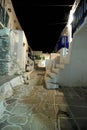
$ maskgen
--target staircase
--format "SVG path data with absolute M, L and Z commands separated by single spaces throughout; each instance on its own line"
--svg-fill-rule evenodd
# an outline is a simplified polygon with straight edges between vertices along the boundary
M 59 87 L 59 81 L 58 83 L 59 75 L 59 71 L 61 70 L 62 71 L 63 70 L 65 65 L 68 64 L 69 64 L 69 57 L 70 53 L 66 54 L 66 48 L 63 48 L 57 53 L 54 54 L 56 55 L 55 58 L 49 60 L 51 61 L 49 63 L 46 67 L 46 73 L 44 79 L 45 83 L 45 87 L 48 89 L 58 89 Z

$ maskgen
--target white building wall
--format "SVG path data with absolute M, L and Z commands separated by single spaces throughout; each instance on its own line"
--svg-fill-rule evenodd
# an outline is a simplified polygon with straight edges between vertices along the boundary
M 13 60 L 15 57 L 15 61 L 14 61 L 17 65 L 22 71 L 25 71 L 25 66 L 27 62 L 28 58 L 28 54 L 27 49 L 28 51 L 28 45 L 26 39 L 26 38 L 23 31 L 13 30 L 12 29 L 10 37 L 11 47 L 10 51 L 11 49 L 11 55 L 13 56 Z
M 12 1 L 10 0 L 2 0 L 2 4 L 1 2 L 2 7 L 4 7 L 8 14 L 9 15 L 8 28 L 13 29 L 23 30 L 22 29 L 22 28 L 16 16 L 13 5 L 12 6 Z
M 16 16 L 13 5 L 12 6 L 12 1 L 10 0 L 4 0 L 0 1 L 0 3 L 5 10 L 6 10 L 9 16 L 9 22 L 8 20 L 7 31 L 9 28 L 10 32 L 10 36 L 9 34 L 10 42 L 10 52 L 11 60 L 9 66 L 9 72 L 10 74 L 14 73 L 13 74 L 19 70 L 17 69 L 22 69 L 20 70 L 25 71 L 25 67 L 27 63 L 28 59 L 28 47 L 29 47 L 27 39 L 23 30 L 22 29 L 22 28 Z M 0 31 L 1 33 L 1 29 Z
M 64 86 L 86 86 L 87 84 L 87 77 L 86 79 L 87 75 L 87 22 L 74 36 L 72 43 L 72 47 L 70 57 L 70 63 L 67 65 L 65 65 L 64 70 L 60 70 L 59 74 L 58 75 L 59 84 L 63 85 Z

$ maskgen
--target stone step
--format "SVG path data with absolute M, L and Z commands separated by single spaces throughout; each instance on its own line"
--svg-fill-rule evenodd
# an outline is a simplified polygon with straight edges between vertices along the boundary
M 64 64 L 56 64 L 56 68 L 63 69 L 64 69 Z
M 58 68 L 52 68 L 52 72 L 58 74 L 59 70 Z
M 58 83 L 58 78 L 57 77 L 55 78 L 45 77 L 44 80 L 45 78 L 45 82 L 50 83 L 51 83 L 51 82 L 55 84 Z
M 55 78 L 56 77 L 56 73 L 48 72 L 47 72 L 46 76 L 50 77 L 51 78 Z
M 61 64 L 69 64 L 69 56 L 68 55 L 65 57 L 61 58 L 60 63 Z
M 49 89 L 58 89 L 59 87 L 59 85 L 58 84 L 50 83 L 46 83 L 46 88 Z

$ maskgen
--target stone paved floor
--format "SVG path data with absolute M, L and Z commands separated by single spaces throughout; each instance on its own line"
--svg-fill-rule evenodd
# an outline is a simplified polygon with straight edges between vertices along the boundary
M 80 88 L 62 88 L 64 87 L 57 89 L 59 90 L 48 90 L 44 88 L 44 83 L 43 81 L 45 72 L 43 70 L 39 70 L 31 73 L 30 78 L 28 83 L 20 86 L 15 87 L 13 91 L 13 95 L 10 98 L 3 100 L 5 109 L 3 114 L 1 115 L 0 120 L 0 130 L 87 130 L 87 91 L 86 87 Z

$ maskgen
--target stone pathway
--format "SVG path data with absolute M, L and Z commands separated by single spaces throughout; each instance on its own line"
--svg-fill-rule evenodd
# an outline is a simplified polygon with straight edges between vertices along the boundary
M 10 97 L 2 101 L 0 101 L 0 113 L 1 111 L 0 118 L 0 130 L 83 130 L 82 128 L 83 124 L 80 123 L 81 125 L 81 127 L 80 127 L 79 122 L 84 121 L 80 119 L 85 119 L 85 122 L 87 121 L 87 114 L 85 114 L 87 112 L 86 93 L 87 90 L 81 89 L 84 91 L 85 95 L 85 99 L 83 98 L 81 98 L 81 93 L 79 96 L 78 90 L 80 89 L 76 88 L 71 90 L 71 88 L 61 88 L 57 90 L 48 90 L 44 88 L 44 82 L 43 82 L 45 71 L 41 70 L 42 71 L 38 70 L 31 73 L 30 77 L 27 82 L 27 83 L 20 86 L 16 86 L 13 90 L 13 95 Z M 79 116 L 81 115 L 80 112 L 82 112 L 84 110 L 84 116 Z M 87 127 L 85 125 L 84 130 L 87 130 L 86 129 Z M 78 101 L 83 101 L 82 105 L 80 104 L 82 103 Z M 82 108 L 83 108 L 85 109 L 81 109 Z

